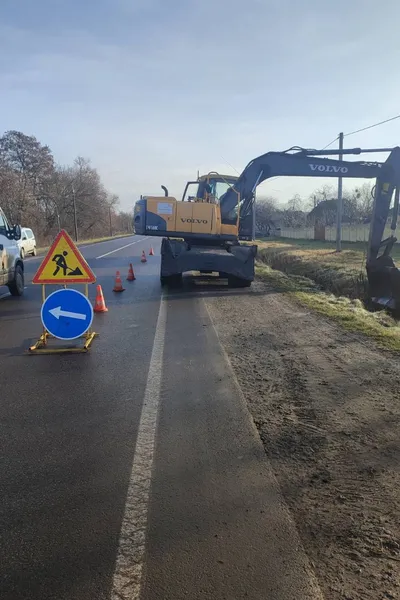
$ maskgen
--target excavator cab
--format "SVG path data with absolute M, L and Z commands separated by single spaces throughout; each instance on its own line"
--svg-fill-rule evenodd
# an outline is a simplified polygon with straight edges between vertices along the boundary
M 199 176 L 196 181 L 189 181 L 186 185 L 181 201 L 198 202 L 207 202 L 219 205 L 220 198 L 226 194 L 229 190 L 233 189 L 238 179 L 238 176 L 220 174 L 216 172 L 210 172 L 206 175 Z M 232 224 L 237 224 L 238 230 L 237 238 L 240 240 L 252 241 L 254 238 L 254 225 L 255 193 L 250 200 L 240 200 L 235 204 L 230 212 L 230 216 Z
M 188 201 L 207 202 L 218 203 L 221 196 L 237 181 L 238 177 L 235 176 L 221 175 L 216 172 L 209 172 L 208 174 L 200 176 L 196 181 L 189 181 L 186 185 L 182 198 L 182 201 Z

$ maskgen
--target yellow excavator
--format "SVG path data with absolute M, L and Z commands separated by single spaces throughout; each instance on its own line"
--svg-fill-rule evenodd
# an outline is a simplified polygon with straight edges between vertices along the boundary
M 266 179 L 277 176 L 376 178 L 366 264 L 371 302 L 396 310 L 400 307 L 400 272 L 396 267 L 390 254 L 396 239 L 395 234 L 400 201 L 400 147 L 364 149 L 356 148 L 342 150 L 343 155 L 384 152 L 390 153 L 385 162 L 335 160 L 326 157 L 337 154 L 337 150 L 317 150 L 294 147 L 282 152 L 269 152 L 252 160 L 238 177 L 226 176 L 210 173 L 187 184 L 181 202 L 168 195 L 168 190 L 163 186 L 165 197 L 143 196 L 136 202 L 133 219 L 136 233 L 143 235 L 163 236 L 161 251 L 161 283 L 180 284 L 183 273 L 189 271 L 218 272 L 221 277 L 227 277 L 230 285 L 242 287 L 249 286 L 254 278 L 254 267 L 257 245 L 247 243 L 254 239 L 255 192 L 258 185 Z M 384 240 L 385 228 L 389 215 L 391 219 L 391 235 Z M 394 193 L 394 205 L 391 211 L 391 201 Z M 193 195 L 187 192 L 195 186 Z
M 134 215 L 135 232 L 142 235 L 163 236 L 161 251 L 161 270 L 160 277 L 162 285 L 180 285 L 183 272 L 198 271 L 203 274 L 218 273 L 220 277 L 228 279 L 228 285 L 236 287 L 248 287 L 254 279 L 254 260 L 258 246 L 241 244 L 239 240 L 251 241 L 254 237 L 252 203 L 246 217 L 243 209 L 238 211 L 239 201 L 232 209 L 229 220 L 223 219 L 221 213 L 220 198 L 237 183 L 238 177 L 211 172 L 187 183 L 181 201 L 169 195 L 166 187 L 162 186 L 165 196 L 142 196 L 135 206 Z

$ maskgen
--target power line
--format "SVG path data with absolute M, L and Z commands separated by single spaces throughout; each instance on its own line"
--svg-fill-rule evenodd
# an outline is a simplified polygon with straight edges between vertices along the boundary
M 397 119 L 400 118 L 400 114 L 399 114 L 395 116 L 366 127 L 357 130 L 344 134 L 346 137 L 363 131 L 367 130 L 386 123 Z
M 381 125 L 392 121 L 400 118 L 400 114 L 399 114 L 395 116 L 376 123 L 345 134 L 344 133 L 344 137 L 347 137 L 364 131 Z M 325 147 L 321 149 L 324 150 L 330 147 L 333 143 L 339 139 L 339 136 L 336 136 L 330 143 L 325 146 Z
M 339 139 L 339 136 L 336 136 L 332 141 L 323 148 L 321 149 L 323 150 L 327 149 L 330 146 L 336 141 Z

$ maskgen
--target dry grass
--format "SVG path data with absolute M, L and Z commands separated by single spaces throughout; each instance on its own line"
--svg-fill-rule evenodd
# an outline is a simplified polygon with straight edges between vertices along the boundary
M 344 243 L 342 253 L 336 253 L 334 243 L 303 240 L 282 240 L 259 240 L 259 260 L 276 269 L 280 270 L 287 274 L 304 276 L 315 282 L 323 289 L 339 296 L 346 296 L 353 299 L 357 298 L 366 301 L 368 296 L 367 291 L 367 280 L 365 268 L 366 254 L 366 243 Z M 395 247 L 393 253 L 394 260 L 400 259 L 400 249 Z
M 358 299 L 351 299 L 347 297 L 337 296 L 321 291 L 316 283 L 310 279 L 299 275 L 289 275 L 259 263 L 257 267 L 257 273 L 258 277 L 268 283 L 276 289 L 288 295 L 302 304 L 328 317 L 333 318 L 348 330 L 362 333 L 371 337 L 383 348 L 400 351 L 400 328 L 397 322 L 384 311 L 372 313 L 364 309 L 362 302 Z

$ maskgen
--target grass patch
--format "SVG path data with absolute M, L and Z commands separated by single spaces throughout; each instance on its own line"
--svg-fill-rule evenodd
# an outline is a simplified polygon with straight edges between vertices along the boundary
M 365 266 L 366 258 L 366 243 L 344 243 L 342 253 L 335 253 L 335 243 L 301 240 L 275 240 L 267 241 L 259 240 L 259 248 L 258 259 L 266 264 L 287 274 L 292 274 L 307 277 L 319 285 L 323 290 L 331 292 L 336 295 L 366 301 L 368 297 L 368 284 Z M 400 250 L 395 248 L 393 254 L 393 259 L 400 258 Z
M 360 299 L 353 299 L 341 296 L 337 296 L 321 291 L 320 287 L 311 279 L 298 275 L 291 275 L 273 269 L 265 264 L 259 262 L 256 267 L 257 276 L 262 280 L 270 284 L 273 288 L 286 294 L 306 306 L 325 316 L 335 319 L 347 330 L 364 334 L 374 339 L 381 348 L 400 351 L 400 328 L 397 322 L 384 311 L 372 313 L 365 309 Z

